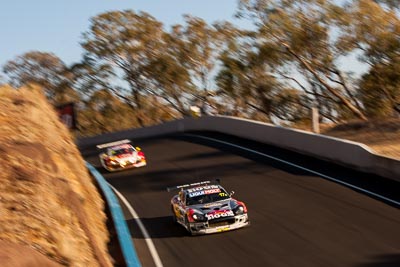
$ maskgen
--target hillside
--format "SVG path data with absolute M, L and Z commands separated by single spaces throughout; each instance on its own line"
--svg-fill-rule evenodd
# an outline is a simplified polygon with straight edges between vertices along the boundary
M 354 141 L 362 143 L 368 146 L 376 153 L 388 157 L 400 160 L 400 119 L 391 119 L 393 120 L 361 122 L 357 121 L 326 128 L 320 133 L 322 134 L 335 137 Z
M 104 204 L 84 166 L 84 162 L 68 131 L 59 120 L 53 109 L 47 102 L 39 88 L 27 87 L 16 90 L 9 87 L 0 87 L 0 153 L 4 156 L 0 157 L 0 262 L 2 266 L 112 266 L 112 260 L 107 251 L 108 234 L 105 224 Z M 364 143 L 379 154 L 390 157 L 400 159 L 400 120 L 355 122 L 324 128 L 322 134 Z
M 39 88 L 29 87 L 16 90 L 8 87 L 0 87 L 0 152 L 2 156 L 0 160 L 0 256 L 1 266 L 112 266 L 112 260 L 107 252 L 108 232 L 105 225 L 106 217 L 103 211 L 104 204 L 85 167 L 84 162 L 68 131 L 59 120 L 53 109 L 47 102 Z

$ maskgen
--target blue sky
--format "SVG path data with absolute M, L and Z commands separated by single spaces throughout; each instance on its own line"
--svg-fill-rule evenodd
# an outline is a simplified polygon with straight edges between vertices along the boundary
M 190 14 L 202 18 L 209 22 L 220 20 L 228 20 L 238 25 L 245 23 L 233 18 L 237 7 L 238 0 L 112 0 L 11 0 L 0 3 L 0 69 L 8 61 L 13 59 L 17 56 L 29 51 L 35 50 L 54 53 L 67 64 L 79 61 L 82 51 L 79 44 L 83 32 L 89 29 L 89 18 L 106 11 L 130 9 L 147 12 L 163 23 L 167 27 L 174 24 L 183 22 L 182 14 Z
M 204 19 L 209 23 L 221 20 L 228 20 L 241 27 L 249 28 L 251 24 L 249 21 L 239 20 L 234 18 L 239 0 L 8 0 L 0 4 L 0 79 L 1 82 L 1 69 L 6 62 L 29 51 L 35 50 L 45 52 L 50 52 L 55 54 L 68 65 L 80 61 L 82 50 L 79 43 L 82 39 L 82 33 L 88 30 L 90 18 L 107 11 L 132 9 L 136 11 L 143 11 L 147 12 L 163 23 L 167 29 L 174 24 L 183 23 L 183 14 L 190 14 Z M 367 69 L 354 60 L 344 60 L 343 69 L 362 73 Z

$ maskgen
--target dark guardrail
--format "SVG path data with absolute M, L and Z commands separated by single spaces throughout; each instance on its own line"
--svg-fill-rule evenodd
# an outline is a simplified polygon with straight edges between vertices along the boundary
M 164 123 L 159 125 L 136 129 L 132 129 L 86 138 L 82 138 L 78 140 L 79 146 L 83 147 L 115 140 L 126 139 L 145 138 L 177 133 L 184 133 L 196 131 L 209 131 L 232 135 L 238 137 L 271 145 L 328 161 L 343 165 L 363 172 L 375 174 L 384 177 L 400 182 L 400 161 L 395 159 L 384 157 L 376 154 L 363 144 L 308 132 L 245 119 L 223 116 L 206 116 L 199 118 L 186 118 Z
M 90 172 L 96 180 L 104 196 L 107 203 L 113 220 L 124 259 L 127 267 L 141 267 L 136 251 L 132 242 L 130 233 L 117 198 L 111 188 L 103 177 L 90 163 L 86 162 L 86 166 Z

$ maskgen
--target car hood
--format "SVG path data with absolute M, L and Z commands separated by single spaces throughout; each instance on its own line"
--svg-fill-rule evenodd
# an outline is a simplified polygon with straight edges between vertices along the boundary
M 110 157 L 114 160 L 121 161 L 129 159 L 134 158 L 136 157 L 136 153 L 131 153 L 127 154 L 122 154 L 115 156 Z
M 230 199 L 223 200 L 221 201 L 204 204 L 200 204 L 194 205 L 189 206 L 190 208 L 198 211 L 204 214 L 208 214 L 213 213 L 217 211 L 231 210 L 235 207 L 237 206 L 236 201 L 230 198 Z

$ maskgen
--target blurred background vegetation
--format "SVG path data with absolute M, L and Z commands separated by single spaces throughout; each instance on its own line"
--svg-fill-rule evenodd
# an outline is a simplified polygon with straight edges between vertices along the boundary
M 400 0 L 381 1 L 363 0 L 354 1 L 312 0 L 240 0 L 236 16 L 253 22 L 254 26 L 251 30 L 238 28 L 228 22 L 220 21 L 209 25 L 201 18 L 185 15 L 184 25 L 175 25 L 167 30 L 160 21 L 149 14 L 130 10 L 106 12 L 91 18 L 90 28 L 83 33 L 81 42 L 84 52 L 80 61 L 67 66 L 56 54 L 39 51 L 31 51 L 17 57 L 5 64 L 0 75 L 0 84 L 9 84 L 16 88 L 28 84 L 40 85 L 51 103 L 57 105 L 72 102 L 76 103 L 78 120 L 78 135 L 86 136 L 130 128 L 148 126 L 190 115 L 190 106 L 199 106 L 205 114 L 230 115 L 294 127 L 308 127 L 311 123 L 310 111 L 312 107 L 318 108 L 321 122 L 337 124 L 352 120 L 366 121 L 399 118 L 400 111 Z M 360 65 L 366 67 L 366 72 L 359 76 L 356 69 L 349 71 L 345 60 L 354 56 Z

